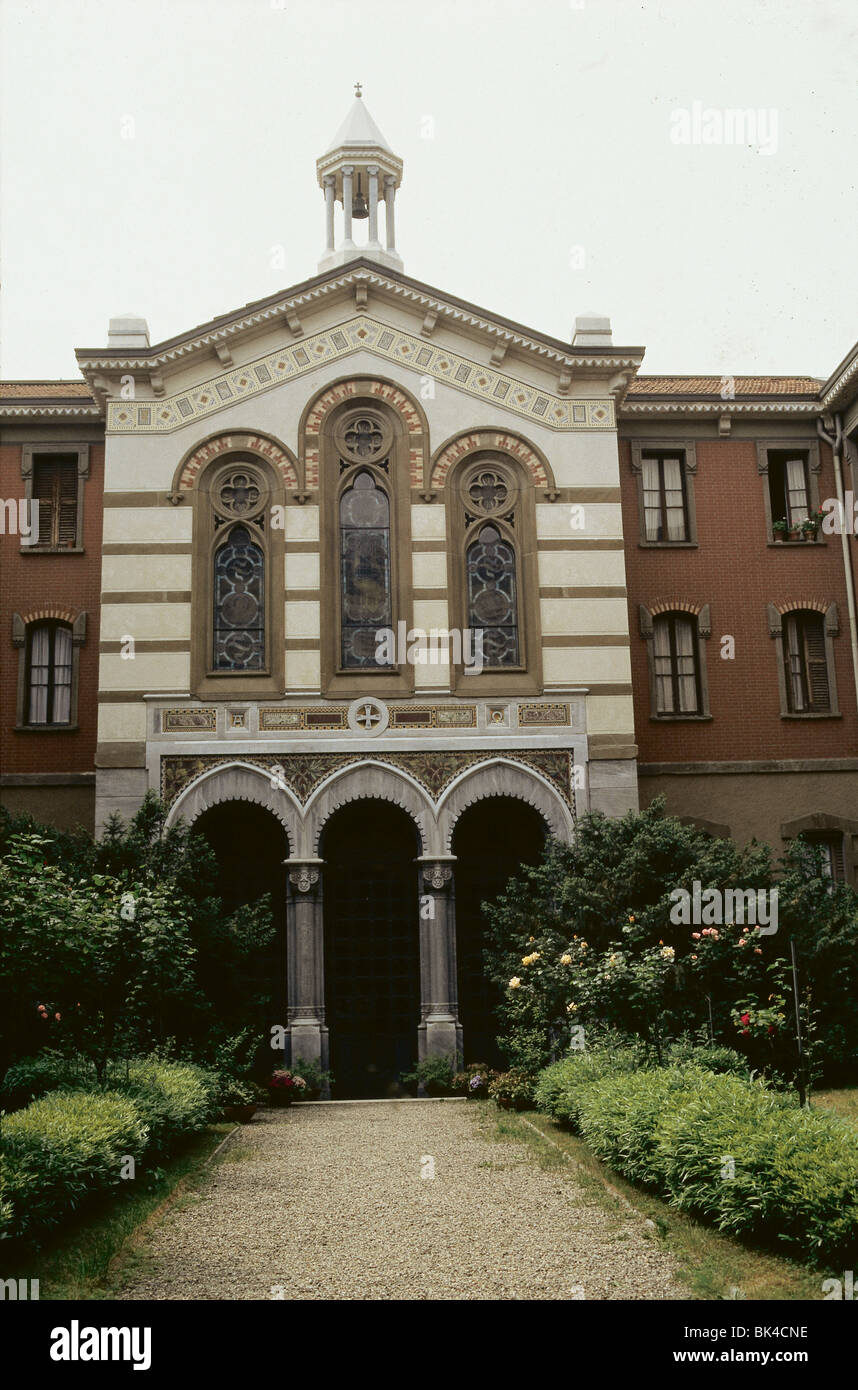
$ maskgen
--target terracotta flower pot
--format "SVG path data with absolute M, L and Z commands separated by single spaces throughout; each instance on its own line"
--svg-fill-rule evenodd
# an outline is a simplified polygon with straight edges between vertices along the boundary
M 226 1119 L 235 1122 L 245 1124 L 251 1121 L 256 1111 L 257 1107 L 255 1103 L 249 1103 L 242 1105 L 236 1105 L 226 1106 L 224 1111 Z

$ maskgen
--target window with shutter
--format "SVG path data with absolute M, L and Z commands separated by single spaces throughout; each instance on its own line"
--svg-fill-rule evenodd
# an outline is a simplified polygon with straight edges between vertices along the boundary
M 73 548 L 78 544 L 77 527 L 78 503 L 78 455 L 41 455 L 33 463 L 33 497 L 39 504 L 39 545 L 54 548 Z
M 838 882 L 845 881 L 845 868 L 843 834 L 805 832 L 802 838 L 819 852 L 821 861 L 820 865 L 823 876 Z M 814 857 L 808 856 L 808 868 L 812 870 L 817 867 Z
M 784 657 L 788 705 L 790 713 L 825 713 L 831 710 L 830 689 L 823 615 L 808 611 L 797 611 L 787 615 L 784 621 Z

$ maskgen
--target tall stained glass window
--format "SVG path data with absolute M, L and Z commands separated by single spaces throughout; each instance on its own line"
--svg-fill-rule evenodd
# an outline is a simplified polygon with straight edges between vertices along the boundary
M 344 668 L 377 667 L 381 631 L 392 627 L 392 595 L 390 529 L 390 506 L 388 496 L 369 472 L 361 471 L 340 499 L 341 626 L 341 660 Z
M 264 557 L 262 549 L 246 526 L 234 526 L 214 555 L 213 669 L 223 671 L 257 671 L 265 668 L 264 575 Z
M 482 631 L 482 663 L 488 668 L 520 665 L 516 589 L 516 567 L 513 547 L 494 525 L 484 525 L 468 548 L 466 561 L 468 624 L 475 634 Z

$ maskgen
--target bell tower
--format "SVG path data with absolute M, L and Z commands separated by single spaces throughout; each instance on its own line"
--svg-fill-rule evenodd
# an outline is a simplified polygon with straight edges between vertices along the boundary
M 363 101 L 361 84 L 357 82 L 352 107 L 329 148 L 316 162 L 318 182 L 325 194 L 326 241 L 324 254 L 319 264 L 319 272 L 343 265 L 360 256 L 394 269 L 402 269 L 402 261 L 395 246 L 395 195 L 402 181 L 403 163 L 391 150 Z M 335 234 L 335 205 L 338 201 L 342 206 L 342 236 L 338 245 Z M 354 224 L 361 221 L 368 222 L 367 241 L 354 241 Z M 383 202 L 385 211 L 385 246 L 379 240 L 379 205 Z

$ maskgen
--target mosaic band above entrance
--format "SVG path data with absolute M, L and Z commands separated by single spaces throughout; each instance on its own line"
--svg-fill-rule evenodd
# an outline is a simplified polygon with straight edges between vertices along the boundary
M 322 753 L 219 754 L 167 755 L 161 758 L 161 798 L 169 807 L 192 782 L 216 768 L 236 763 L 256 767 L 285 784 L 301 803 L 305 803 L 319 786 L 333 774 L 351 766 L 373 762 L 390 766 L 408 774 L 436 801 L 460 773 L 481 765 L 488 765 L 500 759 L 520 764 L 543 777 L 559 794 L 574 817 L 575 813 L 575 783 L 573 753 L 569 750 L 557 750 L 493 748 L 490 754 L 465 751 L 375 752 L 371 755 Z

